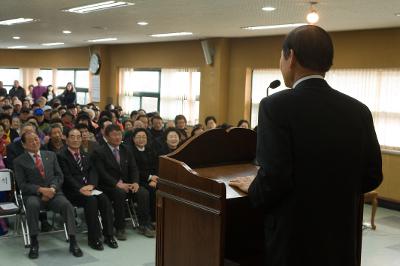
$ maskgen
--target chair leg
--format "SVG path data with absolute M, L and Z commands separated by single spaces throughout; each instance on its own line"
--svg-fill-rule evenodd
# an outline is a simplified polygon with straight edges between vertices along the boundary
M 66 242 L 69 242 L 69 238 L 67 230 L 66 223 L 65 222 L 63 223 L 65 236 L 66 238 Z
M 372 206 L 371 221 L 371 226 L 373 230 L 376 230 L 376 226 L 374 220 L 375 222 L 375 217 L 378 204 L 378 202 L 377 197 L 373 197 L 372 201 L 371 202 Z

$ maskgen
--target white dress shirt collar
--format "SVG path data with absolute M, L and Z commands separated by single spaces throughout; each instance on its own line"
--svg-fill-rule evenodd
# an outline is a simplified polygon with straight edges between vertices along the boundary
M 324 79 L 324 77 L 320 75 L 308 75 L 310 76 L 306 76 L 299 79 L 293 84 L 292 88 L 294 88 L 300 83 L 306 80 L 311 79 Z

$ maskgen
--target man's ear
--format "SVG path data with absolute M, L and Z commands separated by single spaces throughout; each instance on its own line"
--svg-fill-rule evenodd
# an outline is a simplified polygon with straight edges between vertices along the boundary
M 297 62 L 297 58 L 296 57 L 293 49 L 290 49 L 289 58 L 288 57 L 289 63 L 289 65 L 291 69 L 295 67 L 293 66 L 295 66 Z

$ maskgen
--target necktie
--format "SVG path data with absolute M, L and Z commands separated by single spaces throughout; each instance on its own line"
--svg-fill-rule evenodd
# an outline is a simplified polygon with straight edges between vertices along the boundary
M 43 164 L 41 159 L 39 155 L 37 154 L 34 155 L 35 159 L 35 165 L 38 170 L 39 170 L 40 174 L 44 179 L 45 176 L 45 172 Z
M 119 165 L 120 163 L 120 159 L 119 150 L 116 148 L 113 149 L 113 154 L 115 158 L 118 163 Z
M 75 154 L 74 152 L 74 155 L 76 162 L 78 166 L 81 171 L 83 170 L 83 167 L 81 158 L 80 154 L 76 152 Z
M 82 171 L 83 171 L 82 159 L 81 158 L 80 154 L 76 152 L 75 154 L 74 152 L 74 156 L 79 169 Z M 84 184 L 88 183 L 87 182 L 87 181 L 86 177 L 81 178 L 83 179 Z

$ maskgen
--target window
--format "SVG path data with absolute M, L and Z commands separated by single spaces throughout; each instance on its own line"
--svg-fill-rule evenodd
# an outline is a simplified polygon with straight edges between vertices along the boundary
M 149 112 L 159 111 L 160 85 L 160 70 L 120 69 L 120 103 L 122 107 L 125 111 L 129 113 L 134 110 L 143 109 Z
M 77 96 L 77 103 L 82 104 L 87 104 L 89 101 L 89 74 L 88 70 L 84 69 L 58 69 L 57 74 L 56 85 L 58 89 L 58 93 L 56 94 L 61 94 L 65 89 L 67 83 L 72 82 L 76 90 Z
M 193 125 L 199 123 L 199 109 L 200 87 L 200 72 L 194 69 L 162 69 L 161 74 L 161 99 L 160 112 L 165 119 L 172 120 L 179 114 L 183 114 L 186 118 L 189 125 Z
M 8 92 L 12 87 L 14 83 L 14 80 L 17 80 L 21 82 L 21 73 L 20 69 L 16 68 L 0 68 L 0 81 L 4 82 L 3 83 L 3 87 L 7 89 Z
M 40 78 L 41 76 L 43 80 L 43 86 L 53 85 L 53 71 L 50 69 L 40 69 L 39 74 Z
M 168 69 L 146 70 L 121 68 L 120 71 L 120 103 L 124 110 L 128 112 L 142 108 L 148 112 L 158 111 L 164 119 L 173 120 L 177 114 L 184 114 L 190 125 L 198 123 L 199 113 L 200 77 L 200 73 L 195 69 Z
M 364 103 L 370 110 L 373 116 L 375 128 L 380 144 L 383 149 L 394 150 L 400 150 L 400 138 L 397 137 L 400 135 L 400 106 L 397 101 L 400 97 L 400 91 L 398 87 L 400 83 L 400 69 L 341 69 L 337 70 L 332 70 L 327 73 L 326 78 L 327 82 L 334 88 Z M 251 119 L 253 128 L 257 122 L 254 116 L 258 116 L 258 105 L 262 97 L 262 88 L 265 90 L 269 82 L 281 76 L 279 69 L 273 70 L 254 70 L 252 80 L 253 80 L 252 89 L 252 114 Z M 277 92 L 277 90 L 272 90 L 271 93 Z
M 265 96 L 266 98 L 267 88 L 271 82 L 277 79 L 281 80 L 281 86 L 275 89 L 269 89 L 269 95 L 271 95 L 282 90 L 287 89 L 284 84 L 283 80 L 282 75 L 279 69 L 265 69 L 261 70 L 253 70 L 252 81 L 252 91 L 251 114 L 251 127 L 255 127 L 258 123 L 258 117 L 259 103 Z

